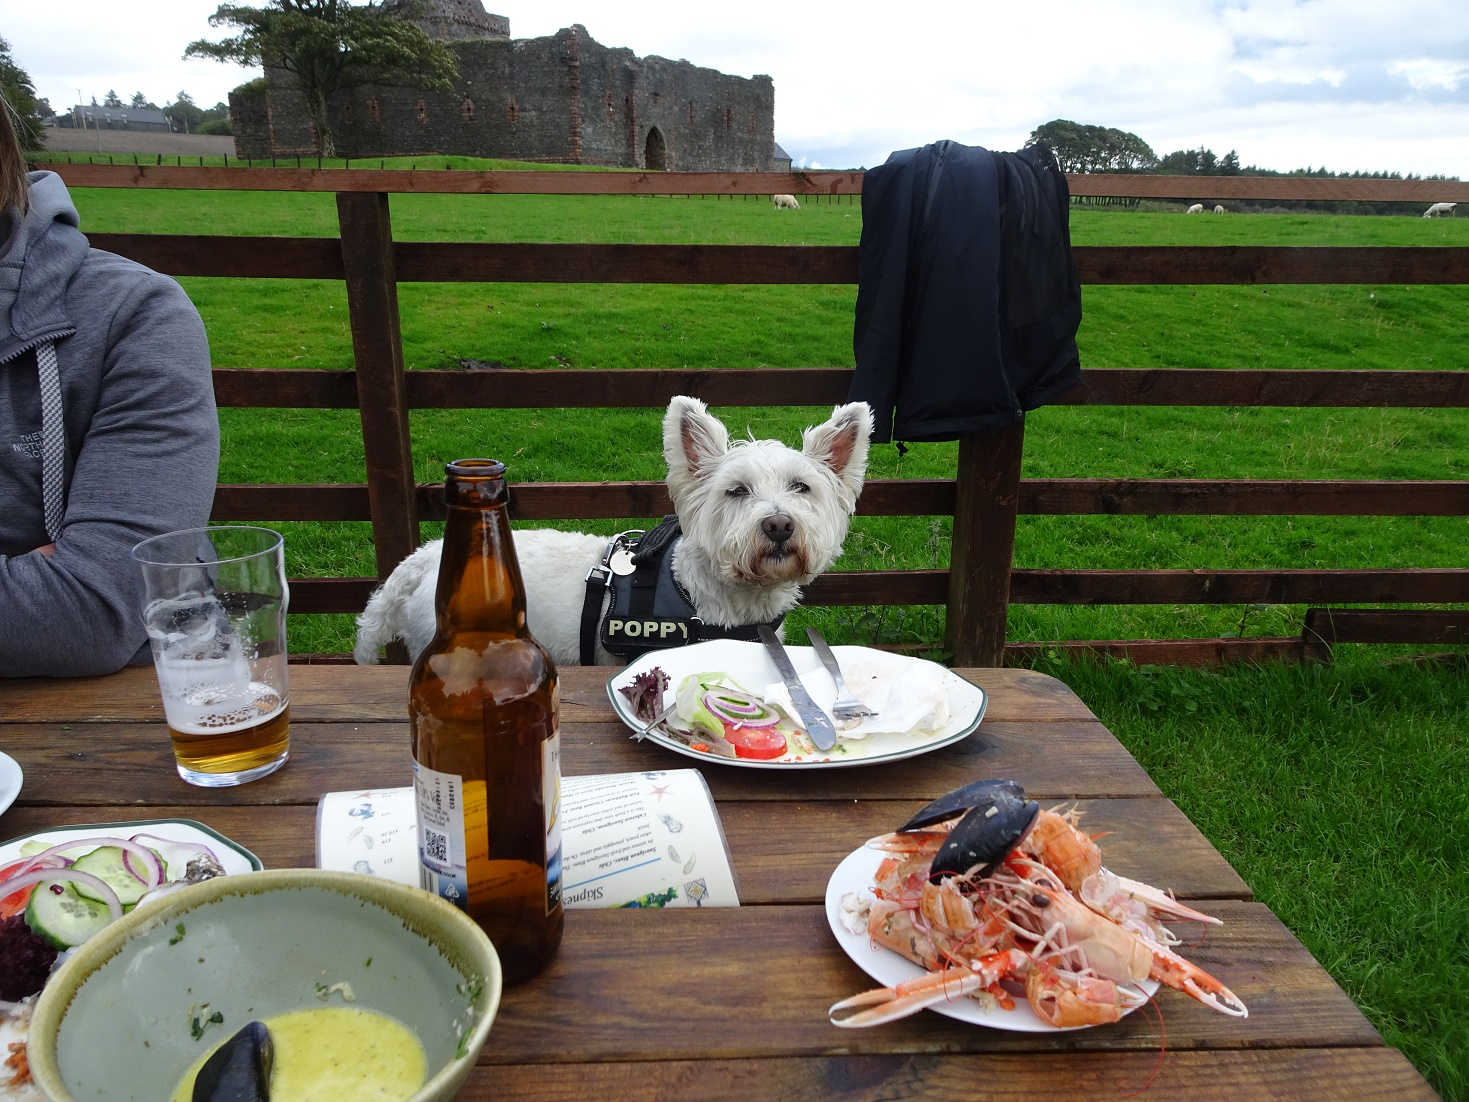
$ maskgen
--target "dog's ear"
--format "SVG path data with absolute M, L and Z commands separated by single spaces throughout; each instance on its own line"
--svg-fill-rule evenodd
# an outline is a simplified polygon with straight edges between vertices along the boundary
M 676 506 L 686 489 L 703 477 L 715 466 L 728 450 L 728 433 L 723 423 L 708 413 L 705 403 L 696 398 L 676 395 L 670 402 L 663 421 L 663 448 L 668 470 L 668 487 Z
M 869 439 L 874 427 L 874 417 L 866 402 L 854 402 L 834 408 L 832 416 L 826 423 L 805 429 L 802 439 L 802 451 L 810 458 L 830 468 L 850 495 L 854 504 L 864 481 L 869 448 Z

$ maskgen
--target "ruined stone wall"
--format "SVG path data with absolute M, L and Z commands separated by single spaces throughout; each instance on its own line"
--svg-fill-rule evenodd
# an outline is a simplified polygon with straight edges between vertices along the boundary
M 468 39 L 494 38 L 509 39 L 509 21 L 506 17 L 486 12 L 480 0 L 435 0 L 428 4 L 405 4 L 392 0 L 387 0 L 381 5 L 383 10 L 417 26 L 433 38 L 443 42 Z
M 638 59 L 630 50 L 605 48 L 586 37 L 580 46 L 581 160 L 589 163 L 681 171 L 717 170 L 746 171 L 769 170 L 773 147 L 773 83 L 769 77 L 739 78 L 715 70 L 655 56 Z M 660 139 L 664 153 L 662 164 L 656 162 Z
M 230 92 L 228 97 L 230 118 L 236 157 L 263 159 L 269 157 L 271 145 L 268 121 L 268 103 L 266 94 L 261 81 L 254 81 Z
M 630 50 L 601 46 L 579 25 L 548 37 L 517 40 L 466 40 L 446 43 L 458 58 L 460 76 L 452 93 L 377 86 L 360 86 L 336 97 L 332 103 L 337 154 L 354 158 L 432 153 L 676 170 L 769 170 L 773 146 L 773 84 L 769 77 L 741 78 L 661 57 L 637 58 Z M 237 155 L 254 159 L 310 152 L 316 148 L 300 95 L 292 91 L 289 75 L 268 69 L 268 91 L 253 97 L 231 94 L 231 112 L 253 121 L 236 131 Z

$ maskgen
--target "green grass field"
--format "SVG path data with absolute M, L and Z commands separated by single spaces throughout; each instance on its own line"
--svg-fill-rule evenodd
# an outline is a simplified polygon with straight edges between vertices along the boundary
M 1462 839 L 1469 835 L 1469 668 L 1461 658 L 1409 663 L 1392 648 L 1344 648 L 1331 666 L 1172 670 L 1043 659 L 1040 666 L 1071 684 L 1355 1000 L 1391 1044 L 1401 1047 L 1445 1098 L 1469 1098 L 1469 864 Z M 399 288 L 408 369 L 454 369 L 467 359 L 521 367 L 633 368 L 850 366 L 853 287 L 709 287 L 431 284 Z M 1079 341 L 1086 366 L 1463 370 L 1469 287 L 1379 286 L 1087 287 Z M 1469 478 L 1469 420 L 1458 410 L 1127 409 L 1050 407 L 1031 414 L 1026 430 L 1025 477 Z M 1464 566 L 1469 518 L 1140 517 L 1021 517 L 1015 550 L 1018 567 L 1331 567 Z M 774 212 L 765 199 L 401 195 L 390 200 L 398 240 L 855 244 L 861 231 L 859 204 L 807 201 L 800 212 Z M 412 416 L 417 477 L 437 480 L 444 461 L 469 453 L 503 457 L 514 481 L 661 478 L 659 410 L 419 411 Z M 343 286 L 319 281 L 187 279 L 219 366 L 350 369 L 351 345 Z M 1469 219 L 1269 215 L 1181 218 L 1174 210 L 1073 210 L 1074 244 L 1469 245 Z M 83 228 L 91 231 L 336 235 L 332 195 L 78 189 Z M 222 482 L 364 481 L 356 411 L 223 411 Z M 1015 640 L 1296 634 L 1303 609 L 1283 606 L 1096 607 L 1012 606 L 1008 636 Z M 838 569 L 945 564 L 949 526 L 943 518 L 858 518 Z M 939 608 L 800 609 L 792 625 L 817 624 L 837 643 L 933 643 L 943 637 Z M 370 532 L 365 524 L 286 524 L 292 575 L 372 574 Z M 871 477 L 952 477 L 955 446 L 920 443 L 901 458 L 890 445 L 873 449 Z M 735 431 L 789 439 L 828 410 L 764 408 L 717 409 Z M 349 617 L 292 617 L 293 650 L 350 650 Z

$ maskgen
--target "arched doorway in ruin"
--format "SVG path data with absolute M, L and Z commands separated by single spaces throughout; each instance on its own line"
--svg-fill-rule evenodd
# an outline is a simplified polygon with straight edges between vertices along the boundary
M 653 126 L 649 131 L 645 142 L 644 161 L 644 167 L 649 170 L 660 171 L 668 171 L 667 145 L 659 128 Z

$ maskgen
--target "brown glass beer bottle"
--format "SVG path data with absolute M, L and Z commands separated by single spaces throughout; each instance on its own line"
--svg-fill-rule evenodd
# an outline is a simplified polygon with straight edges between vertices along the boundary
M 410 679 L 410 711 L 421 886 L 460 906 L 484 928 L 497 948 L 507 984 L 533 976 L 554 956 L 562 935 L 558 691 L 555 664 L 527 630 L 525 592 L 510 532 L 504 464 L 491 459 L 467 459 L 448 463 L 445 490 L 447 514 L 435 599 L 436 635 L 414 664 Z

